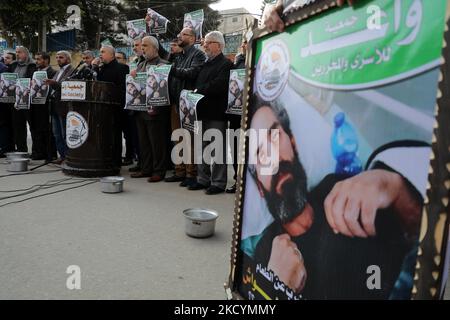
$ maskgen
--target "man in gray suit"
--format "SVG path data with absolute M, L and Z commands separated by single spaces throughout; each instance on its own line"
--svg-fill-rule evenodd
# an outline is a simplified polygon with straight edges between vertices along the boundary
M 67 51 L 58 51 L 56 57 L 60 70 L 54 75 L 53 79 L 47 79 L 46 82 L 51 88 L 50 97 L 52 120 L 52 129 L 55 140 L 57 150 L 59 154 L 59 158 L 54 163 L 60 164 L 64 161 L 67 149 L 66 140 L 66 123 L 65 123 L 67 112 L 67 107 L 65 103 L 61 101 L 61 83 L 69 77 L 73 72 L 73 68 L 71 65 L 71 54 Z

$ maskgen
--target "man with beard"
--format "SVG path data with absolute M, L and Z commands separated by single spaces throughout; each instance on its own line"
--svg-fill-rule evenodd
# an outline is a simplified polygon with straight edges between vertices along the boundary
M 47 100 L 44 104 L 31 104 L 30 111 L 31 122 L 30 127 L 33 142 L 32 151 L 32 160 L 51 160 L 56 154 L 56 149 L 51 133 L 49 104 Z M 46 71 L 48 79 L 52 79 L 57 72 L 50 66 L 50 55 L 45 52 L 39 52 L 35 54 L 35 60 L 37 65 L 38 71 Z M 36 97 L 42 97 L 46 95 L 49 87 L 43 83 L 38 83 L 33 78 L 32 83 L 32 89 L 34 84 L 35 84 L 34 88 L 36 93 Z
M 27 141 L 27 126 L 26 128 L 27 121 L 30 125 L 30 119 L 29 110 L 25 109 L 17 110 L 16 108 L 12 108 L 12 119 L 14 134 L 14 143 L 16 147 L 16 151 L 28 152 Z M 31 58 L 30 53 L 26 47 L 20 46 L 16 46 L 16 54 L 17 60 L 10 65 L 10 72 L 17 73 L 19 78 L 32 78 L 33 73 L 37 70 L 36 64 Z
M 183 28 L 178 35 L 179 45 L 183 50 L 176 59 L 171 70 L 169 86 L 170 94 L 170 100 L 172 104 L 171 115 L 171 120 L 172 132 L 180 128 L 180 113 L 178 105 L 182 89 L 191 90 L 195 89 L 195 83 L 200 72 L 205 62 L 206 58 L 204 53 L 194 47 L 196 36 L 194 30 L 189 28 Z M 197 167 L 194 163 L 194 155 L 193 138 L 191 134 L 191 158 L 189 163 L 183 163 L 175 166 L 175 175 L 169 177 L 164 180 L 167 182 L 181 182 L 179 186 L 188 187 L 196 183 Z M 181 143 L 181 140 L 174 142 Z
M 51 105 L 52 129 L 57 150 L 59 154 L 59 158 L 54 162 L 61 165 L 65 158 L 67 150 L 66 137 L 66 128 L 67 104 L 61 101 L 61 84 L 72 74 L 74 69 L 71 65 L 71 54 L 67 51 L 63 50 L 56 53 L 56 60 L 60 68 L 61 69 L 54 74 L 53 78 L 45 80 L 46 85 L 49 85 L 51 89 L 49 95 L 49 102 Z
M 275 221 L 266 228 L 256 247 L 254 255 L 255 265 L 259 263 L 265 266 L 293 291 L 307 299 L 384 299 L 388 298 L 401 270 L 404 258 L 414 247 L 418 234 L 423 199 L 412 183 L 380 160 L 369 170 L 352 177 L 330 174 L 308 193 L 307 188 L 307 177 L 299 157 L 296 142 L 291 130 L 287 111 L 276 101 L 270 103 L 261 101 L 256 103 L 256 109 L 251 122 L 251 128 L 255 130 L 268 129 L 268 143 L 259 141 L 255 154 L 251 153 L 248 168 L 255 181 L 261 196 L 265 198 L 269 210 Z M 279 149 L 279 162 L 273 175 L 263 173 L 260 159 L 267 157 L 272 148 Z M 378 290 L 369 290 L 367 268 L 374 265 L 381 269 L 381 282 Z M 386 147 L 380 153 L 390 149 Z
M 170 111 L 168 106 L 148 106 L 147 111 L 140 111 L 136 112 L 135 116 L 140 144 L 141 158 L 141 171 L 130 174 L 131 178 L 142 178 L 146 177 L 148 182 L 155 183 L 163 180 L 166 172 L 168 155 L 167 151 L 168 149 L 166 144 L 168 140 L 166 126 Z M 159 44 L 157 39 L 152 36 L 147 36 L 142 39 L 142 50 L 146 59 L 138 65 L 137 72 L 146 72 L 149 67 L 153 65 L 157 66 L 169 63 L 159 57 Z M 154 90 L 156 90 L 158 84 L 155 77 L 154 82 L 150 81 L 150 86 L 154 85 Z M 135 76 L 137 73 L 132 71 L 130 75 Z

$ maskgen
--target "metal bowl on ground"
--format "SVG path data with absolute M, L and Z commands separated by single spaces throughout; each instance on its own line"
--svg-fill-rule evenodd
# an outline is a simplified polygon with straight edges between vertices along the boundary
M 198 208 L 191 208 L 183 211 L 185 218 L 185 230 L 186 234 L 192 237 L 199 238 L 203 238 L 208 237 L 213 235 L 215 230 L 216 219 L 218 218 L 218 213 L 214 210 Z
M 11 172 L 24 172 L 28 171 L 28 164 L 30 160 L 31 159 L 24 159 L 18 158 L 16 159 L 8 159 L 7 162 L 9 162 L 9 166 L 7 170 Z
M 29 158 L 29 154 L 26 152 L 8 152 L 10 153 L 6 153 L 7 160 L 18 159 L 27 159 Z
M 110 176 L 108 177 L 104 177 L 100 179 L 101 187 L 101 191 L 104 193 L 118 193 L 123 192 L 123 186 L 125 178 L 118 176 Z

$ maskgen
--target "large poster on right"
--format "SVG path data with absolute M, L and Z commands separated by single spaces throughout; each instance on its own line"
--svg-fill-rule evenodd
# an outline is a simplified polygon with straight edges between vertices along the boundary
M 255 40 L 252 64 L 253 68 L 248 113 L 249 144 L 246 149 L 247 161 L 244 172 L 244 190 L 234 286 L 239 296 L 249 299 L 411 299 L 419 256 L 425 254 L 418 248 L 427 226 L 436 217 L 422 215 L 427 196 L 436 108 L 441 70 L 443 41 L 447 4 L 445 0 L 362 1 L 360 6 L 333 9 L 287 28 L 286 32 L 274 34 Z M 436 256 L 445 257 L 443 242 L 436 241 Z M 372 5 L 379 9 L 380 18 L 372 17 L 368 8 Z M 435 259 L 425 262 L 439 269 Z M 437 271 L 435 277 L 445 281 Z M 448 218 L 444 210 L 443 221 Z

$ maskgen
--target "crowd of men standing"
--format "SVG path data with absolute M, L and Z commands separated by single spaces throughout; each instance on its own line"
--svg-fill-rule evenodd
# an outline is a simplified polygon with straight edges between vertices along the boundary
M 45 105 L 31 105 L 29 110 L 16 110 L 12 104 L 0 104 L 0 157 L 10 151 L 28 152 L 26 122 L 30 127 L 32 143 L 31 157 L 35 160 L 53 161 L 60 164 L 65 160 L 67 149 L 65 133 L 67 109 L 65 103 L 61 101 L 61 82 L 79 73 L 89 71 L 95 74 L 95 80 L 113 82 L 119 91 L 118 98 L 120 107 L 113 111 L 114 117 L 120 125 L 112 134 L 117 148 L 114 159 L 117 166 L 130 165 L 137 159 L 137 165 L 129 169 L 131 178 L 146 178 L 152 183 L 161 181 L 176 182 L 190 190 L 205 190 L 206 194 L 217 194 L 225 191 L 227 182 L 227 167 L 226 162 L 222 157 L 227 154 L 225 144 L 222 154 L 203 160 L 201 164 L 195 164 L 193 148 L 194 133 L 190 132 L 191 138 L 190 160 L 174 165 L 171 158 L 171 151 L 174 144 L 181 143 L 183 138 L 176 142 L 171 142 L 171 133 L 181 127 L 180 120 L 179 99 L 182 89 L 191 90 L 205 97 L 197 104 L 197 116 L 202 128 L 201 135 L 207 130 L 213 128 L 221 132 L 225 141 L 227 127 L 234 129 L 240 127 L 240 116 L 231 116 L 226 114 L 230 69 L 235 68 L 243 68 L 245 63 L 245 41 L 242 46 L 243 52 L 237 56 L 234 64 L 223 55 L 225 44 L 223 35 L 218 31 L 209 32 L 204 39 L 201 47 L 195 47 L 196 37 L 195 31 L 185 27 L 170 44 L 170 52 L 166 52 L 155 37 L 149 36 L 134 40 L 133 49 L 136 56 L 133 61 L 138 67 L 130 72 L 125 54 L 108 45 L 103 45 L 97 59 L 91 50 L 82 53 L 82 68 L 73 69 L 71 54 L 67 51 L 57 51 L 56 60 L 60 70 L 56 71 L 50 66 L 50 57 L 48 53 L 42 52 L 35 53 L 33 60 L 27 48 L 18 46 L 14 52 L 6 52 L 0 65 L 0 72 L 10 72 L 17 73 L 19 77 L 31 78 L 36 70 L 47 72 L 46 84 L 51 88 Z M 169 79 L 169 92 L 171 105 L 150 108 L 146 111 L 137 111 L 125 110 L 126 74 L 136 76 L 136 72 L 145 72 L 150 65 L 165 65 L 172 64 Z M 126 156 L 122 159 L 122 133 L 125 140 Z M 166 172 L 170 169 L 174 169 L 174 174 L 166 178 Z M 234 184 L 227 192 L 235 192 Z M 236 173 L 237 164 L 235 156 L 234 167 Z M 202 149 L 209 143 L 203 141 Z M 234 142 L 232 148 L 237 149 Z M 238 155 L 235 149 L 233 154 Z

